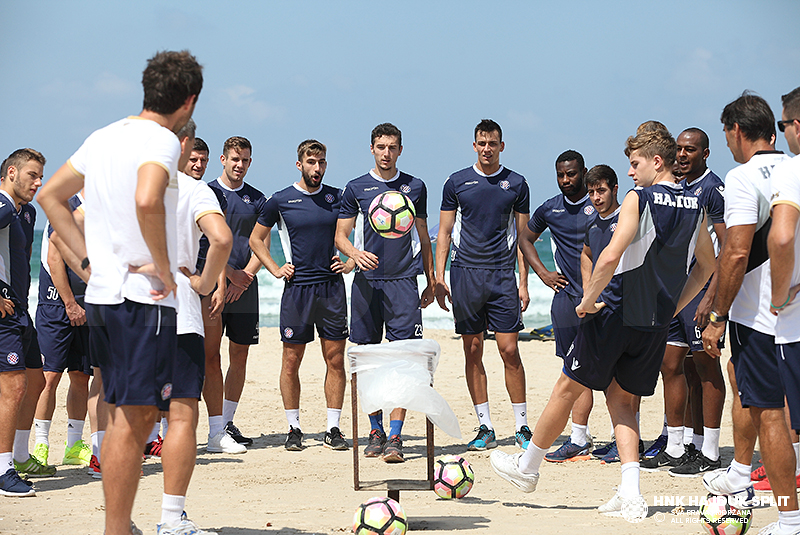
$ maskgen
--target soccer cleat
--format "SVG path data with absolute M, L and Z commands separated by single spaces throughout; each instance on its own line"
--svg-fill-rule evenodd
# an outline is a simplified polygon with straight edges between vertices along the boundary
M 90 464 L 92 455 L 92 451 L 91 446 L 82 440 L 78 440 L 72 447 L 66 448 L 65 446 L 65 452 L 62 460 L 62 464 L 67 465 L 77 465 L 86 466 Z
M 98 458 L 94 455 L 92 455 L 89 466 L 88 474 L 90 475 L 95 479 L 101 479 L 102 477 L 101 469 L 100 464 Z
M 611 517 L 622 517 L 632 522 L 639 522 L 647 516 L 648 508 L 646 501 L 641 494 L 632 498 L 623 498 L 617 492 L 611 500 L 597 509 L 600 514 Z
M 0 478 L 0 495 L 12 497 L 19 497 L 34 496 L 35 492 L 31 485 L 20 477 L 17 471 L 10 467 Z
M 30 455 L 36 459 L 39 463 L 43 465 L 47 465 L 49 454 L 49 445 L 42 443 L 36 443 L 34 447 L 33 451 Z
M 248 437 L 243 436 L 238 428 L 234 425 L 232 421 L 226 423 L 225 429 L 230 436 L 238 443 L 247 446 L 253 445 L 253 439 Z
M 594 449 L 590 454 L 596 458 L 601 459 L 605 456 L 610 452 L 612 448 L 614 448 L 616 443 L 612 439 L 612 441 L 601 447 Z
M 515 437 L 516 444 L 523 450 L 527 449 L 529 444 L 532 437 L 532 433 L 527 425 L 524 425 L 516 432 Z
M 493 451 L 490 456 L 490 463 L 495 472 L 503 478 L 522 491 L 528 493 L 535 491 L 539 478 L 539 474 L 524 474 L 519 469 L 519 460 L 524 453 L 521 452 L 511 455 L 501 451 Z
M 182 512 L 180 521 L 178 523 L 169 525 L 165 523 L 157 525 L 157 535 L 217 535 L 213 532 L 200 529 L 199 526 L 188 518 L 185 512 Z
M 14 461 L 14 467 L 18 473 L 26 475 L 30 477 L 53 477 L 56 473 L 56 467 L 52 465 L 44 465 L 34 458 L 30 456 L 25 462 L 21 463 Z
M 588 443 L 582 446 L 577 445 L 571 442 L 571 438 L 568 438 L 558 449 L 545 455 L 545 460 L 552 462 L 559 462 L 585 460 L 589 458 L 589 451 L 591 447 L 591 443 Z
M 787 531 L 779 528 L 778 522 L 773 522 L 765 527 L 760 531 L 759 531 L 758 535 L 800 535 L 800 529 L 792 531 Z
M 643 454 L 643 459 L 649 459 L 654 457 L 666 448 L 667 442 L 667 435 L 660 435 L 650 446 Z
M 611 446 L 607 453 L 601 458 L 601 464 L 609 464 L 613 463 L 620 462 L 620 459 L 616 441 L 611 443 Z
M 678 466 L 669 469 L 670 475 L 676 477 L 686 477 L 688 478 L 700 476 L 702 473 L 718 469 L 722 466 L 719 457 L 715 462 L 708 459 L 702 452 L 697 450 L 691 445 L 689 450 L 682 458 L 682 463 Z
M 495 433 L 493 429 L 489 429 L 485 424 L 481 424 L 480 427 L 474 430 L 478 431 L 476 438 L 471 441 L 467 445 L 469 451 L 483 451 L 487 449 L 494 448 L 497 446 Z
M 326 447 L 338 451 L 344 451 L 349 449 L 349 444 L 346 440 L 338 427 L 332 427 L 331 430 L 326 432 L 324 437 L 323 444 Z
M 655 472 L 667 467 L 677 467 L 690 458 L 693 458 L 694 454 L 697 453 L 696 450 L 687 451 L 682 457 L 674 457 L 670 455 L 664 450 L 654 457 L 650 459 L 643 460 L 640 464 L 640 470 L 648 472 Z
M 387 438 L 384 432 L 378 429 L 373 429 L 370 433 L 367 445 L 364 450 L 364 455 L 367 457 L 377 457 L 382 455 L 387 441 Z
M 301 451 L 303 447 L 302 443 L 303 435 L 302 431 L 298 428 L 291 427 L 287 435 L 287 438 L 285 442 L 285 449 L 289 451 Z
M 759 500 L 756 499 L 753 485 L 741 488 L 737 488 L 732 486 L 727 476 L 727 469 L 722 468 L 717 470 L 705 473 L 703 476 L 703 485 L 711 494 L 729 496 L 728 502 L 736 508 L 747 509 L 751 509 L 759 505 Z
M 754 483 L 753 486 L 754 490 L 759 491 L 772 491 L 771 485 L 768 478 L 764 479 Z M 796 475 L 796 487 L 800 489 L 800 475 Z
M 763 465 L 756 469 L 751 472 L 751 481 L 760 481 L 766 479 L 767 475 L 765 466 Z
M 402 448 L 402 441 L 399 435 L 392 435 L 385 444 L 382 458 L 385 463 L 400 463 L 405 461 Z
M 144 452 L 145 458 L 157 457 L 161 457 L 161 452 L 163 444 L 163 438 L 159 435 L 156 440 L 148 443 L 145 446 Z
M 244 445 L 237 443 L 227 432 L 224 428 L 213 437 L 209 438 L 206 450 L 210 453 L 216 453 L 239 454 L 244 453 L 248 450 Z

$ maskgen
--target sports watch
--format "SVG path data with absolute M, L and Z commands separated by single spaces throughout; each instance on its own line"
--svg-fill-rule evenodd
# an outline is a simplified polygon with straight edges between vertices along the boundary
M 709 321 L 712 323 L 722 323 L 728 321 L 729 316 L 727 314 L 723 315 L 721 315 L 716 312 L 712 310 L 709 315 Z

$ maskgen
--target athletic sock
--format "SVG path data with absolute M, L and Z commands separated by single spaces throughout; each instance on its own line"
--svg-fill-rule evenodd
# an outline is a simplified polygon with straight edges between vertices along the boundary
M 98 436 L 98 432 L 95 432 L 91 433 L 91 440 L 92 454 L 99 459 L 99 451 Z
M 800 528 L 800 511 L 796 510 L 791 511 L 778 511 L 778 529 L 785 533 L 796 533 L 798 528 Z
M 662 429 L 660 437 L 661 436 L 667 436 L 668 433 L 667 428 L 667 419 L 665 414 L 664 416 L 664 420 Z
M 617 493 L 623 498 L 633 498 L 641 494 L 640 487 L 640 462 L 629 462 L 621 465 L 621 482 Z
M 37 444 L 41 443 L 49 446 L 49 433 L 52 420 L 44 420 L 34 419 L 35 443 Z
M 580 446 L 582 446 L 588 443 L 588 425 L 583 425 L 572 423 L 572 429 L 570 439 L 573 444 Z
M 212 438 L 218 434 L 222 431 L 224 427 L 226 422 L 224 420 L 222 415 L 218 415 L 214 416 L 208 416 L 209 426 L 209 438 Z
M 0 454 L 0 469 L 4 474 L 9 468 L 13 468 L 13 456 L 12 452 L 5 452 Z
M 796 475 L 800 475 L 800 442 L 796 442 L 792 444 L 794 451 L 796 459 Z
M 479 425 L 486 425 L 490 430 L 494 428 L 491 421 L 489 406 L 489 402 L 485 402 L 477 405 L 474 405 L 474 409 L 479 421 Z
M 665 450 L 667 454 L 675 458 L 681 457 L 685 451 L 683 445 L 683 427 L 669 427 L 668 425 L 667 430 L 668 442 Z
M 179 523 L 181 519 L 181 515 L 185 508 L 186 497 L 184 496 L 162 494 L 162 509 L 161 524 L 169 524 L 171 525 Z
M 390 431 L 389 436 L 397 436 L 401 435 L 403 424 L 403 420 L 390 420 Z
M 704 442 L 704 435 L 698 434 L 693 432 L 693 436 L 692 439 L 691 444 L 694 445 L 696 450 L 698 451 L 702 451 L 702 449 Z
M 223 403 L 223 420 L 227 425 L 227 422 L 232 422 L 238 405 L 238 402 L 228 400 L 224 398 Z
M 101 430 L 96 433 L 97 437 L 97 451 L 96 455 L 99 463 L 101 456 L 101 452 L 103 440 L 104 440 L 105 430 Z
M 327 408 L 327 430 L 329 433 L 333 427 L 340 428 L 340 421 L 342 409 L 331 408 Z
M 78 441 L 82 439 L 82 435 L 85 423 L 85 420 L 72 419 L 68 419 L 66 447 L 70 448 Z
M 640 411 L 636 411 L 635 415 L 636 427 L 637 434 L 641 434 L 639 433 L 640 425 Z
M 369 415 L 369 418 L 371 426 L 371 430 L 379 430 L 380 432 L 385 434 L 382 417 L 383 417 L 382 411 L 378 411 L 377 413 Z
M 148 444 L 154 441 L 156 441 L 159 435 L 160 427 L 160 421 L 155 423 L 147 440 Z
M 704 456 L 710 460 L 715 461 L 719 459 L 719 450 L 720 428 L 709 428 L 704 426 L 703 440 L 702 445 L 702 452 Z
M 734 459 L 731 463 L 727 470 L 727 476 L 730 483 L 734 488 L 747 488 L 750 484 L 751 465 L 745 465 L 738 462 Z
M 26 430 L 16 430 L 15 433 L 13 449 L 14 459 L 16 462 L 21 463 L 25 462 L 29 457 L 29 447 L 30 429 Z
M 299 413 L 299 409 L 286 409 L 285 413 L 288 425 L 289 425 L 290 429 L 293 428 L 300 429 Z
M 684 427 L 683 428 L 683 444 L 689 446 L 687 445 L 692 444 L 693 438 L 694 433 L 693 428 L 686 426 Z
M 528 425 L 527 418 L 527 402 L 521 403 L 512 403 L 512 408 L 514 413 L 516 426 L 517 431 L 522 427 Z
M 531 440 L 528 447 L 519 459 L 519 471 L 525 474 L 538 474 L 540 466 L 549 448 L 540 448 Z
M 169 424 L 168 422 L 168 418 L 166 417 L 162 417 L 160 422 L 161 424 L 162 434 L 161 432 L 162 439 L 165 438 L 167 433 Z

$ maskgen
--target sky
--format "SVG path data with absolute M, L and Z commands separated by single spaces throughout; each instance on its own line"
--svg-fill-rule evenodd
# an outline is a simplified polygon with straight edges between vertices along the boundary
M 95 129 L 142 110 L 141 73 L 149 57 L 163 49 L 189 49 L 204 67 L 204 86 L 195 111 L 198 133 L 212 148 L 207 182 L 222 174 L 219 156 L 225 138 L 241 134 L 253 143 L 253 163 L 245 180 L 268 195 L 297 181 L 296 146 L 311 137 L 328 145 L 326 183 L 341 187 L 375 165 L 369 150 L 370 132 L 379 123 L 392 122 L 402 130 L 404 149 L 397 166 L 427 182 L 429 226 L 437 223 L 442 187 L 447 175 L 474 163 L 473 129 L 482 118 L 492 118 L 502 125 L 505 149 L 500 162 L 527 177 L 531 191 L 531 210 L 558 192 L 553 161 L 567 148 L 583 153 L 588 167 L 602 162 L 612 166 L 620 178 L 620 199 L 632 185 L 623 151 L 626 138 L 645 120 L 660 120 L 676 135 L 690 125 L 704 129 L 711 139 L 709 166 L 722 177 L 736 165 L 727 149 L 719 118 L 722 108 L 748 88 L 759 93 L 780 116 L 780 96 L 800 85 L 800 41 L 796 37 L 800 8 L 798 0 L 645 2 L 639 1 L 521 1 L 287 2 L 179 2 L 140 0 L 136 2 L 42 1 L 0 1 L 0 59 L 2 63 L 0 155 L 27 146 L 42 151 L 48 160 L 44 178 L 51 176 Z M 788 151 L 784 137 L 778 134 L 777 148 Z

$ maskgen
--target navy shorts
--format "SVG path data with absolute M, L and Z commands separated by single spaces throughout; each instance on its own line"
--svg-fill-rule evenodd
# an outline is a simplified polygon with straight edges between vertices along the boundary
M 305 344 L 314 341 L 314 327 L 316 326 L 319 337 L 329 340 L 345 340 L 348 336 L 346 293 L 343 278 L 340 276 L 329 281 L 306 285 L 286 284 L 281 300 L 280 323 L 281 341 L 288 343 Z
M 614 379 L 626 391 L 632 394 L 642 396 L 650 396 L 654 394 L 663 360 L 668 330 L 668 325 L 659 331 L 642 331 L 624 325 L 621 315 L 611 311 L 607 306 L 580 324 L 573 348 L 568 353 L 564 360 L 564 373 L 575 381 L 594 390 L 606 390 Z
M 116 405 L 154 406 L 163 411 L 168 410 L 172 391 L 172 381 L 177 344 L 176 310 L 170 307 L 143 304 L 127 300 L 117 305 L 86 305 L 87 321 L 90 328 L 90 350 L 97 359 L 102 373 L 106 402 Z
M 520 301 L 515 273 L 513 269 L 499 270 L 457 267 L 451 266 L 450 279 L 456 334 L 469 335 L 481 334 L 487 329 L 500 333 L 515 333 L 523 329 Z
M 26 345 L 26 337 L 30 343 L 30 339 L 24 335 L 32 328 L 30 318 L 22 306 L 16 305 L 13 313 L 6 316 L 0 320 L 0 372 L 24 371 L 27 366 L 27 355 L 29 351 Z
M 24 330 L 22 338 L 25 357 L 25 367 L 28 369 L 43 369 L 43 360 L 38 341 L 38 335 L 30 316 L 28 316 L 28 325 Z
M 387 340 L 392 341 L 422 338 L 423 330 L 417 279 L 415 277 L 387 280 L 366 279 L 360 272 L 355 274 L 351 294 L 351 318 L 350 341 L 356 344 L 376 344 L 381 342 L 383 335 L 383 327 L 385 323 Z
M 687 348 L 692 352 L 700 352 L 704 351 L 702 336 L 702 330 L 698 327 L 694 317 L 698 306 L 705 294 L 705 288 L 671 320 L 667 342 L 668 345 Z M 718 347 L 721 349 L 725 347 L 725 336 L 724 332 L 718 343 Z
M 174 366 L 174 372 L 172 383 L 172 399 L 200 399 L 204 382 L 205 368 L 204 338 L 195 333 L 177 335 L 177 351 Z
M 51 304 L 38 304 L 36 314 L 37 337 L 44 363 L 44 371 L 49 372 L 61 373 L 65 371 L 81 371 L 91 376 L 91 365 L 88 355 L 88 327 L 84 325 L 75 327 L 71 325 L 65 307 Z
M 253 345 L 259 343 L 259 307 L 258 282 L 256 278 L 242 294 L 239 299 L 231 303 L 225 303 L 221 316 L 224 332 L 232 342 L 242 345 Z
M 562 290 L 554 294 L 551 306 L 551 317 L 555 339 L 556 351 L 556 355 L 562 358 L 566 355 L 575 339 L 581 319 L 577 315 L 576 308 L 580 303 L 582 298 L 571 295 Z
M 773 336 L 765 334 L 735 322 L 729 322 L 731 351 L 738 391 L 742 406 L 746 408 L 751 406 L 759 408 L 779 408 L 784 406 L 784 394 L 783 389 L 776 388 L 776 377 L 780 376 L 776 347 Z

